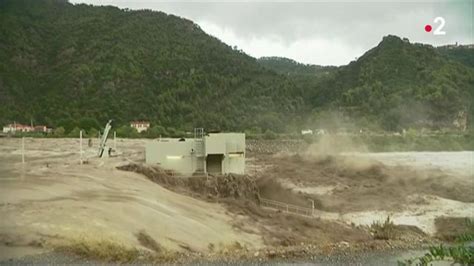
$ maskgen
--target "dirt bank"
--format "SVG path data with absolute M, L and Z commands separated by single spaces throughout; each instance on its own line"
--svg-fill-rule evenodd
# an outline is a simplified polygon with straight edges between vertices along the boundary
M 131 141 L 125 145 L 122 141 L 118 146 L 126 155 L 103 160 L 93 159 L 96 149 L 86 150 L 85 157 L 91 156 L 87 164 L 79 165 L 78 140 L 70 139 L 27 139 L 26 165 L 22 165 L 18 150 L 22 139 L 0 139 L 0 218 L 0 244 L 12 247 L 37 246 L 45 246 L 54 241 L 91 235 L 99 239 L 113 239 L 128 246 L 141 246 L 136 236 L 137 232 L 145 230 L 164 247 L 171 250 L 195 250 L 206 251 L 209 244 L 220 245 L 230 245 L 237 242 L 250 248 L 259 248 L 263 246 L 263 239 L 257 234 L 250 234 L 232 227 L 232 223 L 239 218 L 226 214 L 227 210 L 218 204 L 206 202 L 173 192 L 153 183 L 139 174 L 114 169 L 131 158 L 138 161 L 143 155 L 133 153 L 141 150 L 140 145 L 143 140 Z
M 375 241 L 369 227 L 359 227 L 336 220 L 329 220 L 290 214 L 277 210 L 272 210 L 260 205 L 260 200 L 267 199 L 273 199 L 288 203 L 304 205 L 308 203 L 308 199 L 311 195 L 295 192 L 283 186 L 271 178 L 261 177 L 226 175 L 222 176 L 192 177 L 186 178 L 176 177 L 157 167 L 138 164 L 131 164 L 117 167 L 122 170 L 133 171 L 144 175 L 151 180 L 172 190 L 198 198 L 213 202 L 220 202 L 225 206 L 229 213 L 242 219 L 234 221 L 233 226 L 249 233 L 259 232 L 268 247 L 276 248 L 283 247 L 284 249 L 289 247 L 310 246 L 316 249 L 325 247 L 342 242 L 349 246 L 365 246 L 371 248 L 379 247 L 381 242 Z M 427 238 L 420 230 L 413 230 L 409 227 L 396 227 L 398 231 L 391 239 L 403 244 L 414 239 L 418 242 Z

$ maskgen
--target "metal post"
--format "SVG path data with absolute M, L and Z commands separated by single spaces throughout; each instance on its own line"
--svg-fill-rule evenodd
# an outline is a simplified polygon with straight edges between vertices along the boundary
M 83 155 L 82 140 L 82 130 L 80 130 L 80 163 L 82 166 L 83 162 Z
M 314 215 L 314 211 L 315 207 L 314 200 L 313 199 L 309 199 L 310 202 L 311 200 L 312 206 L 312 211 L 311 215 L 313 216 Z
M 25 144 L 24 139 L 26 138 L 22 137 L 22 162 L 24 165 L 25 161 Z
M 116 131 L 114 131 L 114 151 L 118 150 L 116 148 Z

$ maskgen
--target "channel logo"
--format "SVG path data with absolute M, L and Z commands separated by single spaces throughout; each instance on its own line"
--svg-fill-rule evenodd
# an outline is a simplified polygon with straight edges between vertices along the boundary
M 443 30 L 444 27 L 446 22 L 444 18 L 442 17 L 436 17 L 433 22 L 434 23 L 436 27 L 433 31 L 433 26 L 429 24 L 425 25 L 425 27 L 424 28 L 427 33 L 433 32 L 433 35 L 446 35 L 446 32 L 444 31 Z

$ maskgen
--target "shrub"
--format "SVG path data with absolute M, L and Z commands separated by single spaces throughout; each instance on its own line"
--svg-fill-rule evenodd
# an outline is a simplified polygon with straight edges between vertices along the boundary
M 399 265 L 432 265 L 433 263 L 438 261 L 453 262 L 453 264 L 470 265 L 474 265 L 474 246 L 465 243 L 472 243 L 474 239 L 474 223 L 471 219 L 466 219 L 466 231 L 459 232 L 455 233 L 457 230 L 454 228 L 448 232 L 442 233 L 445 235 L 458 235 L 454 237 L 458 244 L 453 246 L 447 247 L 442 244 L 438 246 L 433 246 L 429 247 L 429 251 L 423 256 L 417 257 L 403 261 L 398 262 Z
M 431 246 L 426 254 L 420 257 L 409 259 L 405 261 L 400 261 L 397 263 L 401 266 L 402 265 L 433 265 L 432 262 L 441 261 L 451 261 L 457 264 L 466 265 L 474 265 L 474 247 L 462 245 L 447 247 L 442 244 L 438 246 Z
M 277 134 L 270 130 L 266 130 L 264 134 L 264 138 L 267 139 L 275 139 L 277 138 Z
M 73 130 L 68 133 L 68 137 L 79 138 L 80 134 L 80 130 L 81 131 L 78 127 L 75 127 Z
M 136 129 L 128 125 L 124 125 L 116 129 L 117 135 L 118 137 L 127 138 L 134 138 L 139 136 L 139 135 Z
M 379 239 L 384 240 L 392 239 L 395 237 L 396 233 L 396 226 L 390 218 L 389 215 L 384 222 L 377 221 L 372 223 L 370 227 L 370 231 L 373 235 L 375 239 Z
M 84 258 L 88 258 L 110 262 L 119 262 L 124 263 L 131 262 L 135 260 L 139 257 L 140 253 L 138 249 L 132 247 L 128 247 L 124 245 L 111 240 L 100 239 L 96 239 L 84 237 L 81 237 L 76 239 L 71 240 L 69 243 L 60 245 L 55 247 L 56 250 L 64 252 L 71 253 Z
M 56 137 L 63 137 L 65 133 L 65 129 L 63 127 L 59 127 L 55 129 L 54 128 L 53 135 Z

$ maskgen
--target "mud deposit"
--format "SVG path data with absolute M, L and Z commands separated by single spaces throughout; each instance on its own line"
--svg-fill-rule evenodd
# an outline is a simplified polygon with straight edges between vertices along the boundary
M 157 184 L 164 186 L 176 192 L 212 202 L 218 202 L 224 205 L 231 214 L 243 218 L 238 221 L 232 222 L 233 226 L 249 233 L 259 233 L 263 237 L 265 244 L 271 247 L 299 247 L 306 248 L 310 246 L 314 249 L 321 251 L 332 244 L 342 242 L 348 245 L 365 246 L 371 248 L 377 247 L 381 244 L 374 240 L 367 227 L 357 227 L 338 220 L 331 220 L 321 219 L 314 216 L 307 217 L 299 215 L 290 214 L 283 211 L 266 208 L 260 204 L 262 199 L 279 199 L 283 202 L 295 204 L 303 204 L 307 203 L 308 198 L 312 198 L 310 194 L 295 192 L 271 178 L 265 177 L 239 176 L 235 175 L 209 176 L 197 176 L 186 178 L 174 176 L 169 172 L 154 166 L 149 166 L 142 164 L 128 164 L 117 168 L 142 174 Z M 427 236 L 417 228 L 408 226 L 397 226 L 395 240 L 405 241 L 410 240 L 421 241 Z
M 26 152 L 26 163 L 22 164 L 20 155 L 21 139 L 0 139 L 0 218 L 0 245 L 8 248 L 0 248 L 0 259 L 16 254 L 26 254 L 25 247 L 48 249 L 54 247 L 58 242 L 71 241 L 85 237 L 94 241 L 111 240 L 124 246 L 146 249 L 137 238 L 136 234 L 145 229 L 164 249 L 185 252 L 191 250 L 197 252 L 207 251 L 210 244 L 226 246 L 238 242 L 250 249 L 261 248 L 263 244 L 262 237 L 257 234 L 250 234 L 233 227 L 231 222 L 240 220 L 228 214 L 220 204 L 207 202 L 176 193 L 152 182 L 142 175 L 116 169 L 117 166 L 128 164 L 130 160 L 139 162 L 143 160 L 144 144 L 147 140 L 121 140 L 116 144 L 121 154 L 106 160 L 96 159 L 96 148 L 85 149 L 84 159 L 86 163 L 80 166 L 79 140 L 71 139 L 29 139 L 25 140 Z

